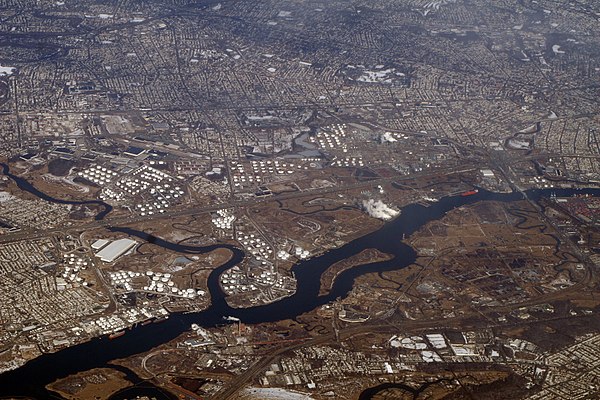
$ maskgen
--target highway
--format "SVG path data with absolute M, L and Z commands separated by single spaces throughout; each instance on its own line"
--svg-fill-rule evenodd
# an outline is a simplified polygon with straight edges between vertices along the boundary
M 556 234 L 561 245 L 567 247 L 572 254 L 579 259 L 581 263 L 585 264 L 586 268 L 586 276 L 584 280 L 578 283 L 567 290 L 576 288 L 583 289 L 590 284 L 594 280 L 597 273 L 596 269 L 597 267 L 587 254 L 584 253 L 560 228 L 554 221 L 548 218 L 541 206 L 527 195 L 526 191 L 522 189 L 519 185 L 514 182 L 519 180 L 513 172 L 509 164 L 512 160 L 508 160 L 502 155 L 497 155 L 491 158 L 493 166 L 499 171 L 504 179 L 509 185 L 513 191 L 521 193 L 523 197 L 537 212 L 541 220 L 548 226 L 552 227 Z
M 577 248 L 543 212 L 539 205 L 528 197 L 524 191 L 515 184 L 506 171 L 507 165 L 497 159 L 495 165 L 500 171 L 513 190 L 521 192 L 526 200 L 536 209 L 543 221 L 553 227 L 559 235 L 561 242 L 567 246 L 586 266 L 586 276 L 584 280 L 566 289 L 542 295 L 533 299 L 516 304 L 496 307 L 485 310 L 477 310 L 460 317 L 438 320 L 421 320 L 417 321 L 409 320 L 403 321 L 401 327 L 389 324 L 352 326 L 337 332 L 340 341 L 362 333 L 388 333 L 408 332 L 423 329 L 433 329 L 437 330 L 454 327 L 462 330 L 469 329 L 473 321 L 481 320 L 482 316 L 492 321 L 495 313 L 508 313 L 520 307 L 537 305 L 568 297 L 571 301 L 580 297 L 585 298 L 591 295 L 590 286 L 596 283 L 597 278 L 596 267 L 592 261 Z M 264 372 L 266 368 L 283 354 L 303 347 L 316 346 L 336 341 L 336 332 L 335 332 L 275 350 L 255 363 L 252 367 L 231 381 L 211 398 L 215 400 L 228 400 Z M 486 324 L 488 328 L 503 326 L 503 327 L 540 323 L 539 319 L 504 325 L 500 324 Z M 547 320 L 561 320 L 559 319 L 573 318 L 573 316 L 548 318 Z
M 0 236 L 0 244 L 27 239 L 28 240 L 45 237 L 57 233 L 74 232 L 93 229 L 105 226 L 121 226 L 143 222 L 170 219 L 183 216 L 213 212 L 223 208 L 246 207 L 262 203 L 286 200 L 310 196 L 316 196 L 342 192 L 358 189 L 367 188 L 386 183 L 438 176 L 450 175 L 474 171 L 475 167 L 462 167 L 458 168 L 439 170 L 416 173 L 409 175 L 401 175 L 385 178 L 378 178 L 348 185 L 309 190 L 284 193 L 262 198 L 253 197 L 248 199 L 240 200 L 232 199 L 222 203 L 191 207 L 181 210 L 175 210 L 159 214 L 143 216 L 130 216 L 115 218 L 109 216 L 102 220 L 75 225 L 64 225 L 45 230 L 28 229 Z
M 534 299 L 520 303 L 475 311 L 459 317 L 440 320 L 403 320 L 401 326 L 380 321 L 350 327 L 328 334 L 293 343 L 286 342 L 284 346 L 273 350 L 266 356 L 261 358 L 247 370 L 234 378 L 210 399 L 229 400 L 250 383 L 255 381 L 270 365 L 285 353 L 298 349 L 346 340 L 354 336 L 374 332 L 381 334 L 416 331 L 426 329 L 436 329 L 453 328 L 468 329 L 479 323 L 482 315 L 492 318 L 495 313 L 509 312 L 519 307 L 536 305 L 570 296 L 571 299 L 589 296 L 591 292 L 581 289 L 595 282 L 597 277 L 592 264 L 588 259 L 585 263 L 588 268 L 588 274 L 583 282 L 578 283 L 567 289 L 539 296 Z M 420 178 L 449 175 L 475 171 L 475 167 L 466 168 L 464 167 L 441 171 L 433 171 L 375 179 L 342 186 L 284 193 L 264 198 L 251 198 L 240 200 L 232 199 L 226 202 L 216 204 L 195 206 L 180 210 L 175 210 L 152 216 L 130 216 L 104 219 L 71 226 L 66 225 L 47 230 L 26 230 L 0 236 L 0 244 L 20 240 L 45 237 L 53 234 L 88 230 L 106 226 L 118 226 L 157 220 L 171 219 L 182 216 L 206 213 L 224 208 L 245 207 L 263 203 L 306 197 L 313 197 L 365 188 L 369 188 L 386 183 L 405 181 Z M 528 201 L 533 204 L 546 224 L 553 225 L 535 202 L 527 198 L 526 193 L 515 184 L 507 172 L 511 171 L 504 162 L 497 162 L 495 167 L 500 170 L 513 189 L 522 193 Z M 525 321 L 506 325 L 490 323 L 488 319 L 486 327 L 521 325 L 531 323 L 539 323 L 539 321 Z M 579 258 L 587 259 L 572 245 L 571 249 Z M 571 242 L 564 235 L 560 235 L 561 241 L 568 246 Z M 193 398 L 193 393 L 180 391 L 179 394 Z M 152 353 L 143 359 L 142 367 L 147 371 L 145 363 Z M 548 319 L 561 319 L 561 316 Z
M 247 370 L 237 376 L 209 399 L 213 400 L 230 400 L 241 390 L 253 382 L 273 363 L 285 353 L 305 347 L 324 345 L 330 343 L 341 342 L 358 335 L 375 333 L 392 335 L 402 333 L 406 334 L 426 330 L 432 330 L 439 332 L 445 329 L 458 329 L 463 331 L 482 327 L 476 324 L 481 321 L 481 314 L 490 322 L 499 310 L 495 308 L 484 312 L 472 312 L 459 317 L 443 319 L 413 320 L 403 320 L 401 325 L 392 324 L 379 321 L 369 324 L 362 324 L 358 326 L 351 326 L 338 331 L 339 340 L 336 340 L 336 332 L 320 336 L 288 346 L 272 350 L 270 354 L 263 357 Z M 507 324 L 499 323 L 486 323 L 485 328 L 511 328 L 553 321 L 570 320 L 577 318 L 585 318 L 585 315 L 577 316 L 566 315 L 539 319 L 521 321 Z M 519 308 L 521 304 L 509 306 L 513 310 Z M 531 303 L 536 304 L 542 304 L 546 302 L 542 300 Z

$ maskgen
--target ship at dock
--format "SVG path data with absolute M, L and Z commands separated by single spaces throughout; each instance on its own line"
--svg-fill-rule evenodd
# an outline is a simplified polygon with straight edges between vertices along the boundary
M 478 193 L 479 191 L 478 189 L 474 189 L 472 190 L 466 191 L 460 194 L 464 197 L 474 195 Z
M 126 334 L 125 330 L 121 330 L 113 333 L 108 336 L 111 340 L 122 336 Z

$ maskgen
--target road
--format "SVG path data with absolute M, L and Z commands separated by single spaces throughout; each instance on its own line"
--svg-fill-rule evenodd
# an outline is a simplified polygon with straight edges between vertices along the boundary
M 253 197 L 245 200 L 230 200 L 223 203 L 191 207 L 181 210 L 176 210 L 154 215 L 142 216 L 131 216 L 116 218 L 108 217 L 102 220 L 76 225 L 65 225 L 45 230 L 37 230 L 29 229 L 0 236 L 0 244 L 27 239 L 28 240 L 40 238 L 59 233 L 88 230 L 104 226 L 120 226 L 148 221 L 153 221 L 216 211 L 223 208 L 242 207 L 279 200 L 286 200 L 303 197 L 329 194 L 364 188 L 370 188 L 376 185 L 398 181 L 404 181 L 413 179 L 447 175 L 474 171 L 477 168 L 460 166 L 460 168 L 438 170 L 384 178 L 380 178 L 348 185 L 279 194 L 264 198 Z
M 529 198 L 528 194 L 514 181 L 519 181 L 512 171 L 509 164 L 513 160 L 507 160 L 503 154 L 495 154 L 490 158 L 494 167 L 499 170 L 503 178 L 509 185 L 513 191 L 521 193 L 523 197 L 537 212 L 541 220 L 548 226 L 552 227 L 560 241 L 560 245 L 564 246 L 586 266 L 586 275 L 585 279 L 574 286 L 577 288 L 583 288 L 595 279 L 597 273 L 596 269 L 597 267 L 587 254 L 583 253 L 579 247 L 572 241 L 554 221 L 548 218 L 541 206 L 535 201 Z
M 542 211 L 539 205 L 527 197 L 526 193 L 513 182 L 506 170 L 506 164 L 497 159 L 495 165 L 501 172 L 505 179 L 515 191 L 521 192 L 526 200 L 537 210 L 543 221 L 553 227 L 558 233 L 562 243 L 568 247 L 586 264 L 587 272 L 585 279 L 567 289 L 553 293 L 549 293 L 521 303 L 497 307 L 484 311 L 478 310 L 456 318 L 441 320 L 402 321 L 402 326 L 394 326 L 389 324 L 381 325 L 363 325 L 356 327 L 352 327 L 329 334 L 317 337 L 313 339 L 275 350 L 255 363 L 252 367 L 234 379 L 212 397 L 211 399 L 227 400 L 231 398 L 249 383 L 256 380 L 261 373 L 282 354 L 304 347 L 320 345 L 335 341 L 337 332 L 340 341 L 362 333 L 391 333 L 406 332 L 419 329 L 434 329 L 438 330 L 453 327 L 463 329 L 468 329 L 470 324 L 484 316 L 491 322 L 496 313 L 501 312 L 507 313 L 520 307 L 537 305 L 569 296 L 572 300 L 578 293 L 582 296 L 587 296 L 585 289 L 596 282 L 597 275 L 595 270 L 596 266 L 578 249 Z M 488 328 L 503 326 L 521 325 L 540 322 L 536 320 L 506 325 L 496 324 L 487 324 Z M 556 317 L 547 320 L 554 320 L 573 317 Z
M 577 286 L 555 293 L 551 293 L 526 302 L 492 309 L 484 312 L 477 311 L 460 317 L 438 320 L 403 321 L 401 326 L 392 325 L 388 323 L 383 323 L 355 326 L 286 346 L 271 351 L 268 355 L 263 357 L 247 370 L 237 376 L 211 398 L 222 400 L 229 399 L 264 372 L 267 367 L 285 353 L 306 347 L 323 345 L 337 340 L 342 341 L 357 335 L 376 332 L 389 334 L 425 329 L 440 329 L 456 327 L 466 329 L 484 313 L 492 317 L 492 313 L 513 310 L 521 306 L 539 304 L 562 297 L 569 292 L 573 296 L 582 286 Z M 368 188 L 385 183 L 396 182 L 428 177 L 448 175 L 459 173 L 470 172 L 476 169 L 463 167 L 442 171 L 432 171 L 409 175 L 375 179 L 344 186 L 334 187 L 280 194 L 265 198 L 253 198 L 242 200 L 233 200 L 218 204 L 193 207 L 182 210 L 176 210 L 157 215 L 147 216 L 130 216 L 90 222 L 73 226 L 63 226 L 47 230 L 35 231 L 23 231 L 10 234 L 0 237 L 0 243 L 43 237 L 56 233 L 68 231 L 81 231 L 106 226 L 113 226 L 130 224 L 161 219 L 170 219 L 181 216 L 205 213 L 218 210 L 223 208 L 244 207 L 267 202 L 336 193 L 363 188 Z M 589 284 L 595 281 L 597 275 L 590 270 L 585 283 Z M 515 190 L 521 191 L 526 198 L 525 193 L 504 173 L 505 178 Z M 546 223 L 551 223 L 538 207 L 538 210 Z M 497 165 L 501 171 L 505 172 L 506 165 Z M 534 323 L 525 321 L 518 324 Z M 492 324 L 487 327 L 501 326 Z M 585 297 L 584 292 L 579 293 Z M 145 357 L 143 365 L 145 370 Z
M 380 321 L 373 324 L 362 324 L 358 326 L 352 326 L 338 331 L 340 342 L 362 334 L 391 334 L 405 333 L 427 330 L 433 330 L 437 332 L 447 329 L 456 329 L 465 330 L 482 328 L 473 324 L 481 320 L 480 312 L 472 312 L 459 317 L 443 319 L 417 320 L 403 320 L 401 326 Z M 336 333 L 331 333 L 271 351 L 269 355 L 263 357 L 247 370 L 237 376 L 219 391 L 209 398 L 213 400 L 229 400 L 250 383 L 257 380 L 264 371 L 283 354 L 292 351 L 305 347 L 318 346 L 336 342 Z M 583 318 L 587 316 L 568 316 L 551 317 L 543 319 L 528 320 L 507 324 L 498 323 L 494 324 L 486 324 L 486 328 L 513 328 L 553 321 L 570 320 L 577 318 Z M 483 313 L 490 322 L 493 316 L 497 316 L 497 310 L 493 309 Z M 519 303 L 510 308 L 514 309 L 520 307 Z M 543 304 L 544 300 L 536 303 Z

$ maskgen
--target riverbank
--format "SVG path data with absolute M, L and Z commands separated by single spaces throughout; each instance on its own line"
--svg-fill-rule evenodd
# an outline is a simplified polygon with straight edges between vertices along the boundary
M 301 261 L 291 268 L 297 280 L 297 290 L 295 294 L 272 304 L 242 309 L 231 308 L 227 304 L 219 282 L 220 274 L 243 261 L 244 252 L 235 246 L 223 244 L 200 246 L 176 244 L 131 228 L 111 227 L 111 231 L 124 233 L 165 248 L 184 254 L 199 254 L 225 247 L 233 252 L 233 256 L 228 262 L 212 271 L 207 279 L 211 298 L 211 306 L 203 312 L 184 314 L 175 314 L 161 324 L 151 324 L 134 328 L 121 338 L 111 341 L 106 338 L 94 339 L 85 343 L 34 359 L 16 370 L 0 375 L 0 396 L 31 396 L 46 399 L 45 385 L 59 378 L 105 365 L 112 360 L 144 352 L 173 339 L 188 329 L 192 322 L 207 328 L 223 323 L 223 317 L 231 316 L 238 318 L 246 324 L 256 324 L 294 318 L 341 297 L 345 297 L 352 288 L 356 278 L 366 273 L 379 272 L 404 268 L 415 261 L 416 253 L 411 247 L 402 242 L 402 238 L 409 236 L 428 222 L 439 219 L 452 209 L 477 202 L 491 200 L 509 202 L 524 199 L 520 193 L 494 193 L 482 190 L 471 196 L 457 196 L 445 197 L 428 206 L 413 204 L 403 207 L 400 216 L 373 232 L 313 258 Z M 339 272 L 328 293 L 320 293 L 322 276 L 331 266 L 358 255 L 366 249 L 373 249 L 393 256 L 387 260 L 357 265 Z M 553 194 L 560 198 L 578 194 L 600 195 L 600 189 L 541 189 L 526 192 L 529 198 L 535 201 Z

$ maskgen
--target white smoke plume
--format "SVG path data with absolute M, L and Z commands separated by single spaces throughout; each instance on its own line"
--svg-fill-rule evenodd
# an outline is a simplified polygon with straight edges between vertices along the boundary
M 399 214 L 399 211 L 395 210 L 388 206 L 380 200 L 368 199 L 370 200 L 364 200 L 362 203 L 364 210 L 372 217 L 384 220 L 389 220 L 395 217 Z

